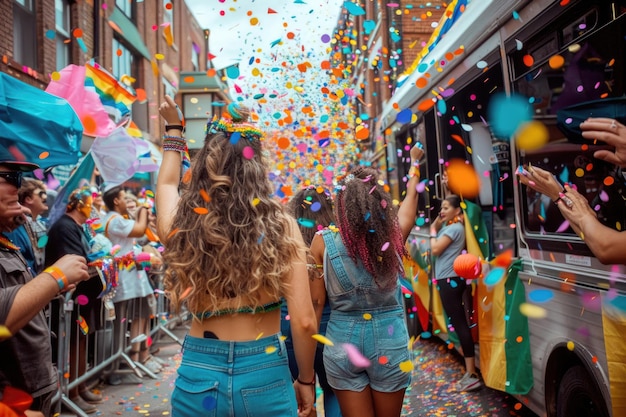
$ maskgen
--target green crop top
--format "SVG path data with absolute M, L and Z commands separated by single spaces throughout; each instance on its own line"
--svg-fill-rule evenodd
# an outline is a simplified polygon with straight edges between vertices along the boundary
M 282 304 L 282 300 L 271 302 L 255 308 L 249 306 L 245 306 L 237 309 L 232 308 L 219 310 L 215 311 L 208 311 L 201 313 L 194 313 L 195 317 L 202 320 L 207 318 L 239 313 L 248 314 L 253 314 L 270 312 L 279 309 Z

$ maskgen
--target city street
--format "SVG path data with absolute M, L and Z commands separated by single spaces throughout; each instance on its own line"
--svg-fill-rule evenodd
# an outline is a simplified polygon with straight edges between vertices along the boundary
M 536 415 L 525 408 L 514 398 L 503 393 L 486 388 L 467 393 L 456 393 L 452 383 L 462 376 L 462 358 L 455 353 L 449 352 L 444 343 L 437 340 L 416 341 L 414 352 L 414 361 L 413 382 L 406 394 L 402 417 L 425 417 L 429 416 L 452 417 L 470 416 L 475 417 L 535 417 Z M 115 386 L 101 384 L 96 389 L 101 391 L 106 403 L 98 405 L 99 413 L 91 415 L 110 416 L 118 415 L 129 416 L 170 416 L 169 401 L 176 376 L 176 368 L 180 361 L 180 345 L 163 333 L 155 345 L 159 347 L 158 357 L 169 364 L 155 381 L 145 376 L 141 383 L 125 383 Z M 186 327 L 182 326 L 173 331 L 182 340 L 186 331 Z M 324 416 L 322 402 L 318 401 L 318 417 Z M 72 415 L 65 412 L 60 416 L 64 417 Z

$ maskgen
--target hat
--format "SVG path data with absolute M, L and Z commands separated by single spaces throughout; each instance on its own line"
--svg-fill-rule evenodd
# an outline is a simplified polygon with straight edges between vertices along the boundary
M 0 149 L 0 165 L 5 166 L 14 171 L 30 172 L 40 168 L 37 164 L 32 163 L 24 161 L 18 161 L 7 149 L 2 146 Z

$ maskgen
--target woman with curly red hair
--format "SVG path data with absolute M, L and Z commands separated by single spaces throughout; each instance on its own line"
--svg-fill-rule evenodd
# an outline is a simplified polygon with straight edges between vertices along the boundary
M 406 197 L 399 210 L 394 207 L 391 197 L 378 177 L 376 169 L 358 167 L 342 181 L 335 198 L 335 214 L 338 228 L 329 228 L 316 235 L 312 244 L 311 251 L 317 263 L 324 265 L 324 282 L 331 309 L 326 336 L 334 344 L 325 346 L 323 355 L 328 382 L 336 393 L 343 417 L 400 416 L 405 391 L 410 383 L 412 366 L 408 346 L 409 340 L 399 279 L 403 272 L 402 256 L 406 255 L 405 242 L 415 222 L 417 210 L 417 187 L 419 180 L 418 162 L 424 153 L 418 145 L 411 149 L 412 169 L 413 173 L 408 182 Z M 324 291 L 314 290 L 322 299 L 313 301 L 323 304 Z

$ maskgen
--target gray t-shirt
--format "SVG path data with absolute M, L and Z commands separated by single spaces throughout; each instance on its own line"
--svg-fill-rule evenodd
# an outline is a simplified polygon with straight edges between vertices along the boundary
M 438 279 L 454 277 L 458 275 L 454 272 L 453 265 L 454 261 L 462 252 L 465 248 L 465 233 L 463 223 L 457 222 L 442 228 L 439 232 L 437 238 L 444 236 L 448 236 L 452 241 L 448 247 L 437 258 L 435 262 L 435 278 Z

